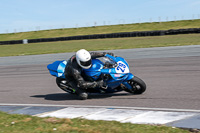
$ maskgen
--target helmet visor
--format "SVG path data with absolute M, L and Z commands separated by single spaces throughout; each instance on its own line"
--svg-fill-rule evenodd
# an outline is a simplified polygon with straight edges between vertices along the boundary
M 80 60 L 80 64 L 83 66 L 87 66 L 86 67 L 91 65 L 92 61 L 91 58 L 90 60 L 85 62 L 81 61 Z

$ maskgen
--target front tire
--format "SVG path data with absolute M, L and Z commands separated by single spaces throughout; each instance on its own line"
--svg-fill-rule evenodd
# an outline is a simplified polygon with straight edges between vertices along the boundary
M 145 82 L 141 79 L 135 76 L 130 80 L 126 82 L 130 84 L 129 85 L 133 86 L 132 87 L 131 91 L 130 89 L 126 89 L 125 91 L 126 91 L 133 94 L 141 94 L 146 91 L 146 86 Z

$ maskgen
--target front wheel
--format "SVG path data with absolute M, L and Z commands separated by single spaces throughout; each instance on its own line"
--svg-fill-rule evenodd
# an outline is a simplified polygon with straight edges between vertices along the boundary
M 143 94 L 141 93 L 145 92 L 146 88 L 146 86 L 145 82 L 141 79 L 135 76 L 130 80 L 126 82 L 133 87 L 132 88 L 131 90 L 129 89 L 124 90 L 126 91 L 133 94 Z

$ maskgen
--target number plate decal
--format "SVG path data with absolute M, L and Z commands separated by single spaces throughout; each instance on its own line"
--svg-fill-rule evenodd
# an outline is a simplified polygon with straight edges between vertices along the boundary
M 117 63 L 118 65 L 115 69 L 117 73 L 129 73 L 129 69 L 127 65 L 121 61 L 118 61 Z

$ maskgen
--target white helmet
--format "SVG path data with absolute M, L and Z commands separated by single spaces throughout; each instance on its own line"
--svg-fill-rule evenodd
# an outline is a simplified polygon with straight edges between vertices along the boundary
M 85 69 L 89 69 L 92 65 L 91 57 L 90 53 L 86 50 L 84 49 L 82 49 L 76 52 L 76 60 L 80 67 L 81 67 Z

